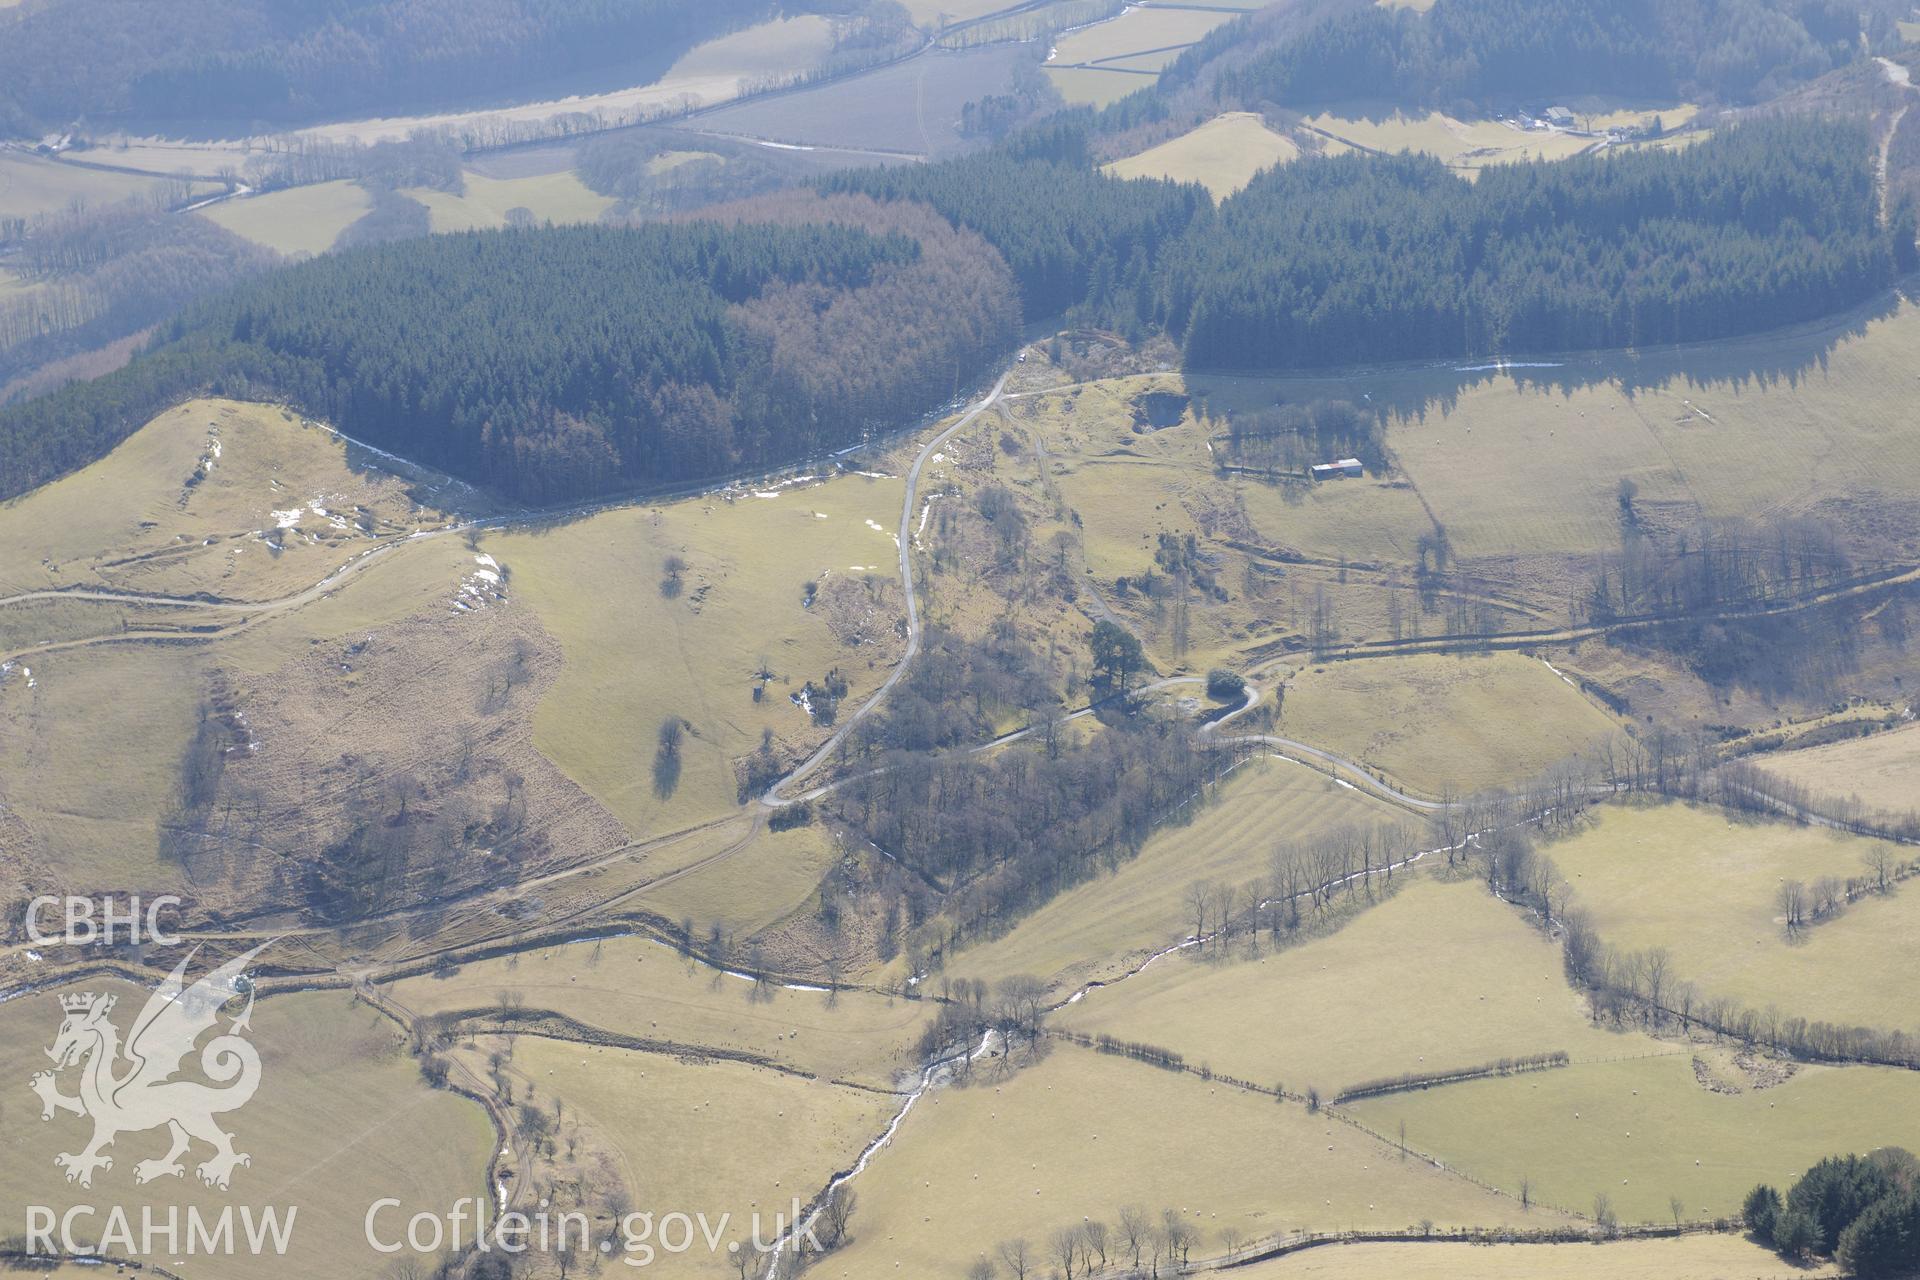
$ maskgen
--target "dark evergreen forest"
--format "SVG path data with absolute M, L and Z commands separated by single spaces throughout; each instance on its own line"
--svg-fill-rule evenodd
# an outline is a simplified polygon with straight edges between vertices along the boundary
M 1579 350 L 1703 340 L 1768 329 L 1844 310 L 1914 269 L 1911 224 L 1902 238 L 1880 226 L 1872 139 L 1864 128 L 1798 117 L 1749 123 L 1681 152 L 1650 151 L 1491 167 L 1472 183 L 1430 158 L 1345 156 L 1270 170 L 1174 246 L 1160 266 L 1156 320 L 1183 337 L 1188 365 L 1211 368 L 1286 368 L 1377 360 Z
M 1388 360 L 1642 345 L 1726 337 L 1818 317 L 1860 302 L 1915 266 L 1911 212 L 1901 211 L 1891 232 L 1880 225 L 1872 138 L 1854 124 L 1790 117 L 1749 122 L 1684 151 L 1643 151 L 1491 168 L 1471 183 L 1429 157 L 1352 155 L 1304 160 L 1269 171 L 1216 210 L 1197 188 L 1111 179 L 1091 168 L 1065 126 L 989 153 L 939 165 L 845 174 L 829 187 L 924 201 L 993 242 L 1011 264 L 1030 314 L 1064 312 L 1076 320 L 1136 333 L 1159 327 L 1181 340 L 1191 366 L 1256 370 Z
M 261 278 L 182 314 L 127 369 L 0 412 L 0 497 L 16 494 L 101 454 L 169 403 L 202 391 L 286 400 L 359 438 L 530 502 L 551 503 L 664 481 L 705 477 L 857 442 L 868 428 L 897 425 L 951 397 L 1009 350 L 1017 335 L 1018 309 L 1004 266 L 983 243 L 916 209 L 883 210 L 869 201 L 799 198 L 729 219 L 617 229 L 582 227 L 437 236 L 329 255 Z

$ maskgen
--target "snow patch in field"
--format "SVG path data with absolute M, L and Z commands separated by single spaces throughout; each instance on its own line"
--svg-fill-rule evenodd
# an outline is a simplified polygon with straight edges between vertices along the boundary
M 477 567 L 462 579 L 457 593 L 452 602 L 452 612 L 465 613 L 508 599 L 503 587 L 504 575 L 497 561 L 490 554 L 475 554 L 474 561 Z
M 286 510 L 276 510 L 271 513 L 276 522 L 276 527 L 283 530 L 297 527 L 305 509 L 297 506 Z

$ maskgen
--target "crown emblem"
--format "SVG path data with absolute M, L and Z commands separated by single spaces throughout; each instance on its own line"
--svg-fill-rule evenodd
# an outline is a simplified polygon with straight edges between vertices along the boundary
M 69 1013 L 82 1013 L 89 1012 L 98 1004 L 103 1004 L 102 997 L 97 992 L 83 992 L 59 996 L 62 1009 Z M 108 1008 L 111 1004 L 111 999 L 104 1002 Z

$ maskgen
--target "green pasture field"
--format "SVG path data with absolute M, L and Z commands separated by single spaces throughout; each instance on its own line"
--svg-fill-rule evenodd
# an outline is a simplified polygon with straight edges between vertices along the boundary
M 1920 807 L 1920 726 L 1908 725 L 1897 729 L 1819 746 L 1763 756 L 1757 761 L 1766 772 L 1810 788 L 1817 795 L 1841 798 L 1856 797 L 1871 810 L 1901 814 Z
M 585 1024 L 623 1034 L 692 1046 L 755 1053 L 822 1078 L 891 1089 L 900 1075 L 918 1070 L 911 1047 L 931 1012 L 930 1005 L 853 989 L 833 995 L 772 984 L 762 986 L 693 961 L 648 938 L 626 937 L 574 943 L 465 964 L 453 973 L 410 977 L 391 985 L 392 998 L 416 1014 L 481 1010 L 486 1017 L 499 1007 L 501 993 L 517 993 L 526 1010 L 551 1010 Z
M 340 235 L 371 208 L 371 196 L 355 181 L 341 179 L 225 201 L 203 210 L 199 214 L 235 233 L 289 256 L 322 254 L 331 248 Z
M 1673 1239 L 1616 1241 L 1604 1244 L 1519 1245 L 1482 1246 L 1385 1243 L 1319 1248 L 1250 1267 L 1240 1273 L 1248 1280 L 1372 1280 L 1385 1275 L 1401 1280 L 1729 1280 L 1809 1280 L 1838 1274 L 1837 1267 L 1791 1262 L 1740 1234 L 1700 1234 Z
M 571 1140 L 561 1147 L 559 1173 L 595 1202 L 616 1178 L 626 1186 L 633 1209 L 655 1215 L 704 1213 L 712 1223 L 727 1215 L 736 1226 L 726 1240 L 744 1239 L 752 1213 L 764 1213 L 764 1235 L 771 1237 L 775 1213 L 792 1222 L 792 1201 L 806 1205 L 834 1171 L 850 1165 L 869 1140 L 881 1131 L 901 1102 L 895 1095 L 807 1080 L 765 1069 L 720 1062 L 694 1063 L 660 1055 L 520 1036 L 511 1048 L 511 1073 L 520 1080 L 516 1097 L 549 1109 L 560 1103 L 562 1134 Z M 710 1256 L 704 1246 L 678 1257 L 659 1253 L 653 1266 L 635 1273 L 714 1278 L 736 1275 L 728 1255 Z
M 1546 849 L 1573 888 L 1573 901 L 1589 911 L 1599 936 L 1621 949 L 1666 948 L 1676 977 L 1693 983 L 1702 996 L 1731 996 L 1757 1011 L 1776 1004 L 1783 1013 L 1847 1025 L 1920 1031 L 1920 1001 L 1910 984 L 1890 978 L 1920 959 L 1920 892 L 1913 883 L 1897 886 L 1891 895 L 1868 897 L 1789 940 L 1775 898 L 1781 881 L 1869 875 L 1864 858 L 1876 841 L 1775 821 L 1735 821 L 1720 810 L 1674 803 L 1644 807 L 1603 806 L 1591 827 Z M 1915 851 L 1894 848 L 1903 862 Z
M 538 125 L 565 117 L 596 116 L 609 124 L 628 123 L 691 103 L 710 106 L 726 102 L 752 86 L 796 77 L 817 66 L 834 47 L 833 21 L 819 14 L 803 14 L 760 23 L 703 43 L 686 52 L 662 77 L 648 83 L 602 92 L 502 106 L 482 107 L 421 115 L 340 121 L 302 129 L 302 136 L 336 142 L 356 141 L 366 143 L 403 140 L 418 131 L 483 132 L 498 124 Z
M 141 170 L 159 177 L 166 177 L 183 172 L 208 181 L 219 180 L 224 170 L 244 174 L 249 159 L 258 152 L 250 144 L 239 142 L 200 142 L 150 137 L 116 136 L 97 141 L 85 158 L 117 166 Z
M 1470 171 L 1487 164 L 1521 160 L 1566 158 L 1589 148 L 1594 140 L 1561 133 L 1522 131 L 1494 121 L 1463 121 L 1437 112 L 1415 117 L 1397 111 L 1386 118 L 1355 118 L 1332 112 L 1309 118 L 1307 125 L 1357 148 L 1392 154 L 1407 151 L 1428 153 L 1455 167 Z
M 143 196 L 161 187 L 163 178 L 113 172 L 19 151 L 0 151 L 0 217 L 32 217 L 63 212 L 76 203 L 89 207 L 100 207 Z
M 644 892 L 641 897 L 644 906 L 675 920 L 693 919 L 703 929 L 718 924 L 732 936 L 748 936 L 778 923 L 813 900 L 822 881 L 843 856 L 839 839 L 819 824 L 776 833 L 762 827 L 728 856 Z
M 0 686 L 0 800 L 12 820 L 0 825 L 0 855 L 22 883 L 39 885 L 46 876 L 63 892 L 178 890 L 180 872 L 158 860 L 158 822 L 179 791 L 179 762 L 195 728 L 205 672 L 204 657 L 192 649 L 115 645 L 24 657 Z
M 1038 1063 L 1001 1080 L 983 1063 L 970 1087 L 943 1089 L 922 1100 L 854 1184 L 860 1202 L 849 1243 L 827 1273 L 855 1280 L 894 1275 L 955 1276 L 1003 1239 L 1026 1238 L 1036 1259 L 1044 1257 L 1051 1232 L 1093 1217 L 1113 1224 L 1123 1206 L 1139 1205 L 1157 1218 L 1165 1207 L 1177 1210 L 1198 1233 L 1194 1259 L 1225 1253 L 1222 1231 L 1232 1228 L 1245 1240 L 1301 1229 L 1328 1230 L 1366 1226 L 1554 1224 L 1565 1220 L 1545 1209 L 1532 1212 L 1419 1161 L 1402 1161 L 1391 1147 L 1330 1117 L 1309 1115 L 1305 1107 L 1063 1044 Z
M 1857 537 L 1859 553 L 1906 554 L 1896 529 L 1877 513 L 1908 511 L 1920 474 L 1920 442 L 1901 426 L 1914 381 L 1906 355 L 1920 331 L 1920 309 L 1905 301 L 1884 301 L 1836 320 L 1784 333 L 1684 347 L 1537 359 L 1509 366 L 1485 361 L 1308 377 L 1250 378 L 1198 373 L 1184 380 L 1195 410 L 1221 428 L 1232 409 L 1335 398 L 1371 405 L 1387 417 L 1386 443 L 1408 488 L 1363 489 L 1370 503 L 1423 503 L 1447 534 L 1456 558 L 1471 561 L 1531 554 L 1585 555 L 1617 547 L 1620 536 L 1619 482 L 1632 479 L 1642 520 L 1676 530 L 1704 518 L 1822 516 Z M 1413 511 L 1392 518 L 1376 507 L 1340 540 L 1347 556 L 1407 554 L 1375 529 L 1412 530 Z M 1317 545 L 1279 521 L 1291 510 L 1302 520 L 1313 506 L 1280 507 L 1262 523 L 1258 504 L 1248 508 L 1269 535 L 1310 551 Z M 1564 608 L 1565 586 L 1542 583 L 1543 600 Z
M 1103 107 L 1157 82 L 1157 75 L 1143 75 L 1130 72 L 1081 67 L 1049 67 L 1044 69 L 1048 79 L 1069 105 Z
M 68 1185 L 53 1160 L 54 1153 L 80 1151 L 91 1129 L 86 1120 L 65 1114 L 43 1124 L 39 1104 L 25 1089 L 29 1075 L 48 1066 L 42 1047 L 51 1044 L 62 1017 L 52 992 L 9 1001 L 0 1012 L 0 1053 L 18 1094 L 8 1102 L 0 1144 L 6 1155 L 0 1188 L 10 1216 L 29 1203 L 61 1211 L 75 1204 L 97 1205 L 96 1233 L 110 1205 L 124 1206 L 138 1231 L 140 1206 L 195 1208 L 214 1217 L 227 1205 L 298 1206 L 288 1254 L 272 1261 L 274 1274 L 328 1280 L 341 1275 L 342 1258 L 373 1259 L 362 1225 L 371 1202 L 389 1195 L 418 1208 L 443 1209 L 457 1197 L 485 1196 L 484 1175 L 494 1133 L 482 1109 L 464 1097 L 427 1088 L 393 1023 L 341 992 L 284 995 L 258 1004 L 248 1036 L 263 1060 L 258 1091 L 245 1107 L 219 1119 L 252 1163 L 234 1171 L 229 1193 L 203 1187 L 190 1163 L 183 1176 L 136 1186 L 134 1165 L 166 1154 L 168 1138 L 164 1128 L 122 1133 L 111 1149 L 113 1167 L 96 1174 L 90 1190 Z M 243 1253 L 177 1259 L 182 1273 L 211 1277 L 259 1276 L 261 1260 Z M 126 1032 L 150 992 L 116 981 L 62 987 L 62 991 L 108 990 L 120 999 L 112 1019 Z M 198 1164 L 211 1150 L 197 1143 L 189 1160 Z M 9 1216 L 6 1231 L 16 1234 L 25 1224 Z M 175 1255 L 151 1259 L 172 1268 Z M 74 1072 L 60 1086 L 74 1093 Z
M 528 177 L 497 179 L 469 170 L 464 174 L 465 190 L 461 195 L 425 188 L 408 190 L 406 194 L 429 208 L 433 232 L 452 232 L 505 226 L 508 211 L 526 207 L 538 222 L 559 224 L 595 221 L 615 200 L 590 191 L 572 171 Z
M 1064 1029 L 1172 1048 L 1192 1064 L 1302 1094 L 1311 1086 L 1327 1097 L 1367 1079 L 1472 1067 L 1500 1059 L 1564 1050 L 1578 1060 L 1647 1053 L 1664 1047 L 1644 1035 L 1604 1031 L 1590 1024 L 1581 998 L 1564 983 L 1558 946 L 1476 882 L 1444 884 L 1409 870 L 1407 886 L 1331 935 L 1249 960 L 1236 953 L 1221 961 L 1181 953 L 1111 989 L 1097 989 L 1056 1017 Z
M 1342 825 L 1399 825 L 1410 820 L 1406 813 L 1293 762 L 1275 760 L 1244 765 L 1187 824 L 1163 828 L 1131 859 L 1060 895 L 1024 919 L 1002 937 L 966 948 L 950 960 L 948 970 L 957 976 L 993 978 L 1029 973 L 1060 985 L 1107 977 L 1190 935 L 1192 923 L 1184 903 L 1187 887 L 1196 880 L 1241 885 L 1268 875 L 1272 855 L 1282 842 L 1303 842 Z
M 1218 201 L 1245 186 L 1261 170 L 1293 160 L 1301 154 L 1297 145 L 1284 135 L 1271 131 L 1255 113 L 1229 112 L 1215 118 L 1181 136 L 1105 166 L 1108 173 L 1127 178 L 1149 177 L 1202 183 Z
M 1008 7 L 1004 0 L 913 0 L 905 6 L 914 23 L 924 29 L 935 30 L 955 22 L 985 17 Z
M 1289 674 L 1276 732 L 1363 762 L 1419 790 L 1435 796 L 1450 785 L 1459 795 L 1522 782 L 1621 733 L 1614 720 L 1540 660 L 1510 652 L 1475 656 L 1418 655 L 1303 667 Z
M 661 832 L 729 812 L 739 803 L 733 761 L 758 749 L 764 729 L 797 755 L 825 736 L 788 696 L 837 667 L 850 683 L 849 710 L 885 678 L 899 654 L 892 619 L 901 607 L 895 539 L 902 496 L 901 481 L 848 476 L 819 485 L 696 499 L 653 508 L 620 509 L 540 531 L 489 534 L 483 548 L 514 568 L 514 588 L 560 643 L 566 666 L 535 719 L 535 744 L 638 834 Z M 671 715 L 689 722 L 678 781 L 664 796 L 654 777 L 658 726 Z M 826 614 L 839 592 L 847 591 L 843 622 L 860 628 L 863 644 L 843 644 Z M 679 597 L 662 594 L 663 563 L 677 554 L 690 564 Z M 752 695 L 762 660 L 775 675 L 758 702 Z M 818 582 L 823 606 L 804 606 L 807 583 Z
M 1121 16 L 1064 35 L 1057 43 L 1054 61 L 1066 67 L 1195 43 L 1216 27 L 1233 18 L 1233 13 L 1140 6 L 1127 9 Z
M 1805 1066 L 1782 1084 L 1733 1094 L 1712 1091 L 1699 1084 L 1687 1054 L 1570 1067 L 1374 1098 L 1345 1109 L 1378 1132 L 1396 1135 L 1404 1121 L 1407 1145 L 1511 1192 L 1526 1178 L 1538 1201 L 1591 1214 L 1596 1194 L 1606 1194 L 1622 1222 L 1671 1222 L 1670 1198 L 1679 1198 L 1685 1220 L 1737 1214 L 1743 1195 L 1759 1181 L 1784 1187 L 1824 1156 L 1920 1142 L 1920 1074 L 1887 1068 Z

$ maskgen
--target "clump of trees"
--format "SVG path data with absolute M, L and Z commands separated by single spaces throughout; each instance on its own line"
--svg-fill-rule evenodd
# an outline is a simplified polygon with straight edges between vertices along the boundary
M 1331 1101 L 1337 1105 L 1370 1097 L 1421 1089 L 1461 1081 L 1564 1067 L 1570 1065 L 1570 1057 L 1564 1050 L 1504 1059 L 1441 1072 L 1413 1072 L 1363 1081 L 1340 1090 Z
M 1850 1155 L 1824 1158 L 1797 1181 L 1784 1198 L 1771 1186 L 1757 1185 L 1746 1197 L 1742 1213 L 1751 1232 L 1790 1258 L 1832 1257 L 1851 1275 L 1870 1278 L 1908 1275 L 1920 1268 L 1920 1161 L 1904 1149 L 1886 1146 L 1866 1156 Z
M 1376 411 L 1345 400 L 1317 400 L 1233 413 L 1229 418 L 1219 465 L 1264 473 L 1305 474 L 1310 465 L 1355 456 L 1376 474 L 1389 468 L 1383 426 Z

